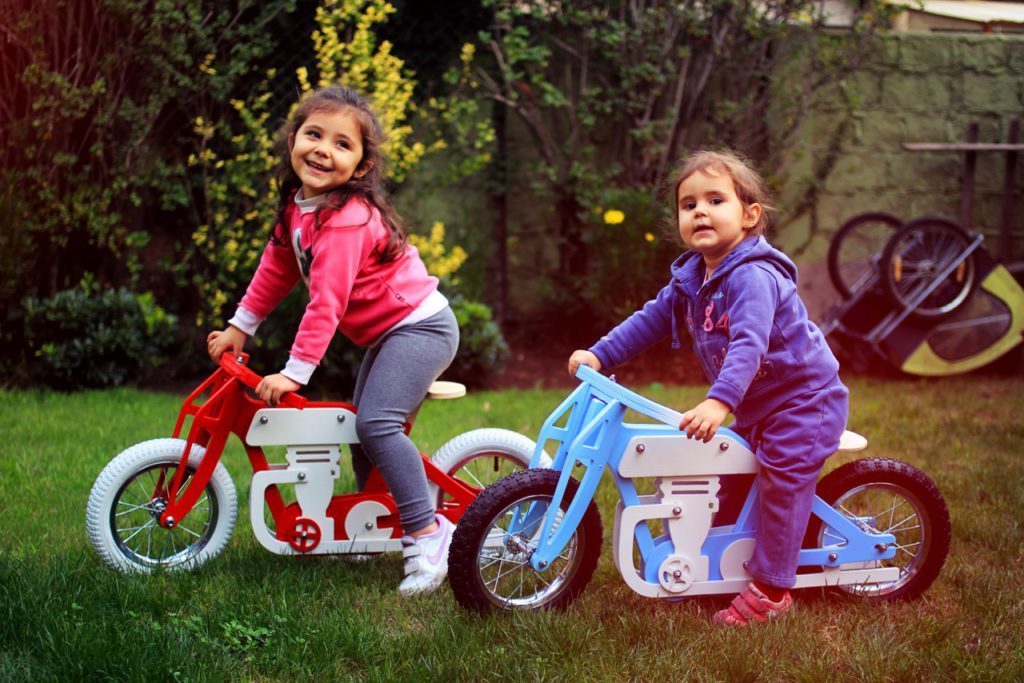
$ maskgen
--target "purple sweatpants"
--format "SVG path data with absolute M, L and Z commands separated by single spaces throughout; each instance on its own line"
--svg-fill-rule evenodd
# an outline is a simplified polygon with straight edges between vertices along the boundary
M 789 588 L 795 584 L 797 560 L 809 519 L 818 477 L 826 459 L 836 451 L 841 435 L 845 429 L 848 412 L 848 391 L 839 381 L 827 388 L 797 397 L 783 405 L 748 431 L 748 439 L 754 449 L 760 468 L 757 478 L 759 491 L 758 506 L 759 523 L 755 538 L 755 548 L 747 569 L 755 579 L 771 586 Z

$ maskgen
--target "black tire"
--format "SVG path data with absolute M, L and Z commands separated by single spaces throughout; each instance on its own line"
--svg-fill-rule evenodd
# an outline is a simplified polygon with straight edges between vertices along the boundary
M 831 240 L 827 257 L 828 272 L 834 287 L 844 300 L 851 298 L 854 292 L 867 285 L 876 269 L 874 261 L 878 259 L 888 241 L 903 225 L 901 220 L 889 214 L 881 212 L 867 212 L 855 216 L 846 221 L 835 234 Z
M 540 610 L 565 608 L 575 600 L 589 581 L 596 567 L 602 544 L 602 525 L 596 505 L 591 501 L 572 539 L 563 552 L 548 568 L 538 574 L 529 564 L 532 536 L 540 531 L 539 523 L 514 536 L 505 534 L 510 513 L 524 503 L 551 501 L 561 473 L 553 470 L 530 469 L 510 475 L 485 489 L 468 508 L 455 531 L 449 553 L 449 581 L 458 604 L 468 610 L 485 614 L 495 608 L 507 610 Z M 570 479 L 560 507 L 565 511 L 577 493 L 579 483 Z M 498 530 L 500 540 L 485 547 L 492 530 Z M 519 569 L 506 569 L 516 565 Z
M 909 222 L 890 239 L 883 252 L 880 266 L 882 286 L 893 303 L 900 309 L 910 308 L 914 298 L 959 256 L 967 249 L 971 242 L 971 236 L 955 222 L 939 217 L 922 217 Z M 968 300 L 978 282 L 978 271 L 972 254 L 913 310 L 912 314 L 920 318 L 934 318 L 952 313 Z
M 895 534 L 898 547 L 897 554 L 893 559 L 880 561 L 880 566 L 898 566 L 901 570 L 901 577 L 892 583 L 868 585 L 856 584 L 836 587 L 838 591 L 852 597 L 869 602 L 888 602 L 913 599 L 921 595 L 938 576 L 947 556 L 951 539 L 951 524 L 947 506 L 935 483 L 919 469 L 905 463 L 890 459 L 875 458 L 853 461 L 838 468 L 818 482 L 817 493 L 825 502 L 848 515 L 862 519 L 873 518 L 872 528 L 879 532 Z M 806 547 L 834 544 L 836 539 L 829 539 L 830 529 L 813 515 L 808 527 Z

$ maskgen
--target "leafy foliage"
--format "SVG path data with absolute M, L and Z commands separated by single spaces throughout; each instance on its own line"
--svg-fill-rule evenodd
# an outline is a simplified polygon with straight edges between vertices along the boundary
M 163 354 L 175 345 L 176 318 L 156 304 L 151 294 L 135 294 L 124 288 L 102 291 L 88 277 L 78 287 L 60 292 L 47 299 L 28 298 L 25 302 L 26 337 L 35 353 L 35 371 L 39 379 L 49 386 L 62 389 L 117 386 L 137 378 L 164 360 Z
M 5 214 L 19 219 L 18 239 L 5 235 L 3 248 L 12 248 L 17 256 L 0 271 L 0 288 L 18 299 L 27 294 L 47 296 L 72 284 L 88 270 L 104 281 L 137 281 L 142 267 L 140 255 L 154 234 L 139 228 L 150 205 L 172 210 L 186 206 L 189 193 L 174 151 L 182 145 L 181 124 L 192 102 L 222 100 L 245 76 L 248 62 L 268 51 L 274 42 L 264 31 L 265 24 L 291 3 L 216 3 L 205 0 L 170 0 L 156 4 L 139 0 L 83 0 L 79 2 L 0 0 L 0 27 L 5 37 L 4 59 L 0 64 L 0 86 L 6 94 L 0 103 L 0 166 L 17 172 L 10 187 L 17 189 L 4 197 Z M 229 64 L 213 79 L 217 57 L 230 54 Z M 207 55 L 198 65 L 194 55 Z
M 514 113 L 526 130 L 541 163 L 534 173 L 536 190 L 554 204 L 559 253 L 557 289 L 592 305 L 586 294 L 590 277 L 608 277 L 589 262 L 604 260 L 595 252 L 607 245 L 585 237 L 589 211 L 602 204 L 606 187 L 649 191 L 652 203 L 683 151 L 700 145 L 736 147 L 771 169 L 784 155 L 808 105 L 854 68 L 866 53 L 865 47 L 900 7 L 880 0 L 848 4 L 853 12 L 853 28 L 840 35 L 824 31 L 823 4 L 813 0 L 791 1 L 712 0 L 708 2 L 597 0 L 484 0 L 494 10 L 494 27 L 480 35 L 480 57 L 452 77 L 467 94 L 480 93 Z M 778 83 L 783 66 L 796 62 L 803 64 L 810 77 Z
M 461 336 L 459 351 L 451 366 L 445 374 L 446 378 L 475 385 L 492 370 L 497 367 L 508 357 L 509 349 L 496 322 L 493 320 L 490 308 L 482 303 L 470 300 L 456 294 L 450 298 L 450 304 L 458 322 Z

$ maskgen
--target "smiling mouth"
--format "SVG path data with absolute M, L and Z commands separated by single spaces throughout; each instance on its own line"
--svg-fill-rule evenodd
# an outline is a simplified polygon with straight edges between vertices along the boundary
M 314 170 L 325 173 L 330 171 L 331 169 L 323 166 L 312 161 L 306 160 L 306 164 Z

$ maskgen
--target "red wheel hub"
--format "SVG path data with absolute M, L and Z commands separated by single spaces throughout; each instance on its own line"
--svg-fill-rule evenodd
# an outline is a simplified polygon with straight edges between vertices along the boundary
M 311 551 L 320 543 L 322 533 L 320 527 L 314 520 L 303 517 L 298 517 L 288 535 L 288 542 L 290 546 L 298 552 L 303 553 Z

